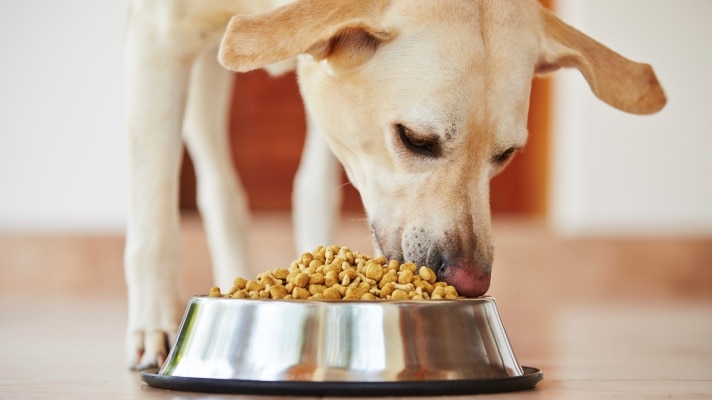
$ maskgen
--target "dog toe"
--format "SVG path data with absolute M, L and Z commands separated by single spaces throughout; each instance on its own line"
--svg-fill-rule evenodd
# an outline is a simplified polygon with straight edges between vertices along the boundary
M 153 368 L 160 368 L 165 361 L 172 342 L 173 334 L 162 331 L 152 331 L 150 332 L 135 332 L 131 334 L 129 339 L 128 364 L 131 369 L 138 371 Z

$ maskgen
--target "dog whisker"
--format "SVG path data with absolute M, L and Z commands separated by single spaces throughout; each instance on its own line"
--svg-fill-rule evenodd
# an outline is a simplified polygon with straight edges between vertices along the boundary
M 338 189 L 341 189 L 345 187 L 349 186 L 353 187 L 352 183 L 348 182 L 344 182 L 337 186 Z

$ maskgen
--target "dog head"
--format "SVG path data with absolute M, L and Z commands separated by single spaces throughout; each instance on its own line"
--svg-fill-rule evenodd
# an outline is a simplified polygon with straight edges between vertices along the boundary
M 302 54 L 298 79 L 305 102 L 354 186 L 359 190 L 370 222 L 376 248 L 389 258 L 429 265 L 464 296 L 484 295 L 489 286 L 493 252 L 490 223 L 489 180 L 504 168 L 516 152 L 524 146 L 532 77 L 563 67 L 578 68 L 598 98 L 623 111 L 642 114 L 656 112 L 664 106 L 666 99 L 650 66 L 629 61 L 567 25 L 532 0 L 456 0 L 435 2 L 428 0 L 302 0 L 260 15 L 233 17 L 223 39 L 219 59 L 228 68 L 243 72 Z

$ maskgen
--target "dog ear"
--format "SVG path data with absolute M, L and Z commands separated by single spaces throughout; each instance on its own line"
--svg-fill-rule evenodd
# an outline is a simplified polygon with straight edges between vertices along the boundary
M 563 22 L 543 7 L 539 7 L 543 26 L 543 49 L 535 72 L 541 74 L 565 67 L 574 67 L 580 71 L 597 97 L 615 108 L 634 114 L 650 114 L 661 110 L 666 103 L 666 97 L 650 65 L 637 63 L 627 59 L 609 49 L 603 45 Z
M 301 54 L 310 54 L 317 60 L 327 59 L 336 67 L 354 66 L 364 61 L 372 55 L 379 43 L 392 37 L 392 32 L 377 26 L 377 22 L 388 4 L 388 0 L 333 0 L 329 1 L 317 0 L 300 0 L 261 14 L 241 16 L 234 16 L 229 23 L 220 45 L 219 60 L 224 67 L 239 72 L 245 72 L 263 67 L 276 62 L 289 59 Z

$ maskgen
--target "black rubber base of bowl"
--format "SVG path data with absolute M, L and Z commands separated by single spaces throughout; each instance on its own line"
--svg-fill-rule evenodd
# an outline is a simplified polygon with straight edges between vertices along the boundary
M 316 382 L 294 381 L 267 381 L 199 378 L 161 375 L 155 370 L 141 372 L 141 379 L 149 385 L 157 388 L 182 391 L 213 393 L 264 395 L 305 396 L 337 396 L 341 397 L 366 396 L 412 396 L 457 395 L 519 391 L 533 388 L 543 377 L 543 373 L 535 368 L 523 367 L 524 376 L 490 379 L 394 382 Z

